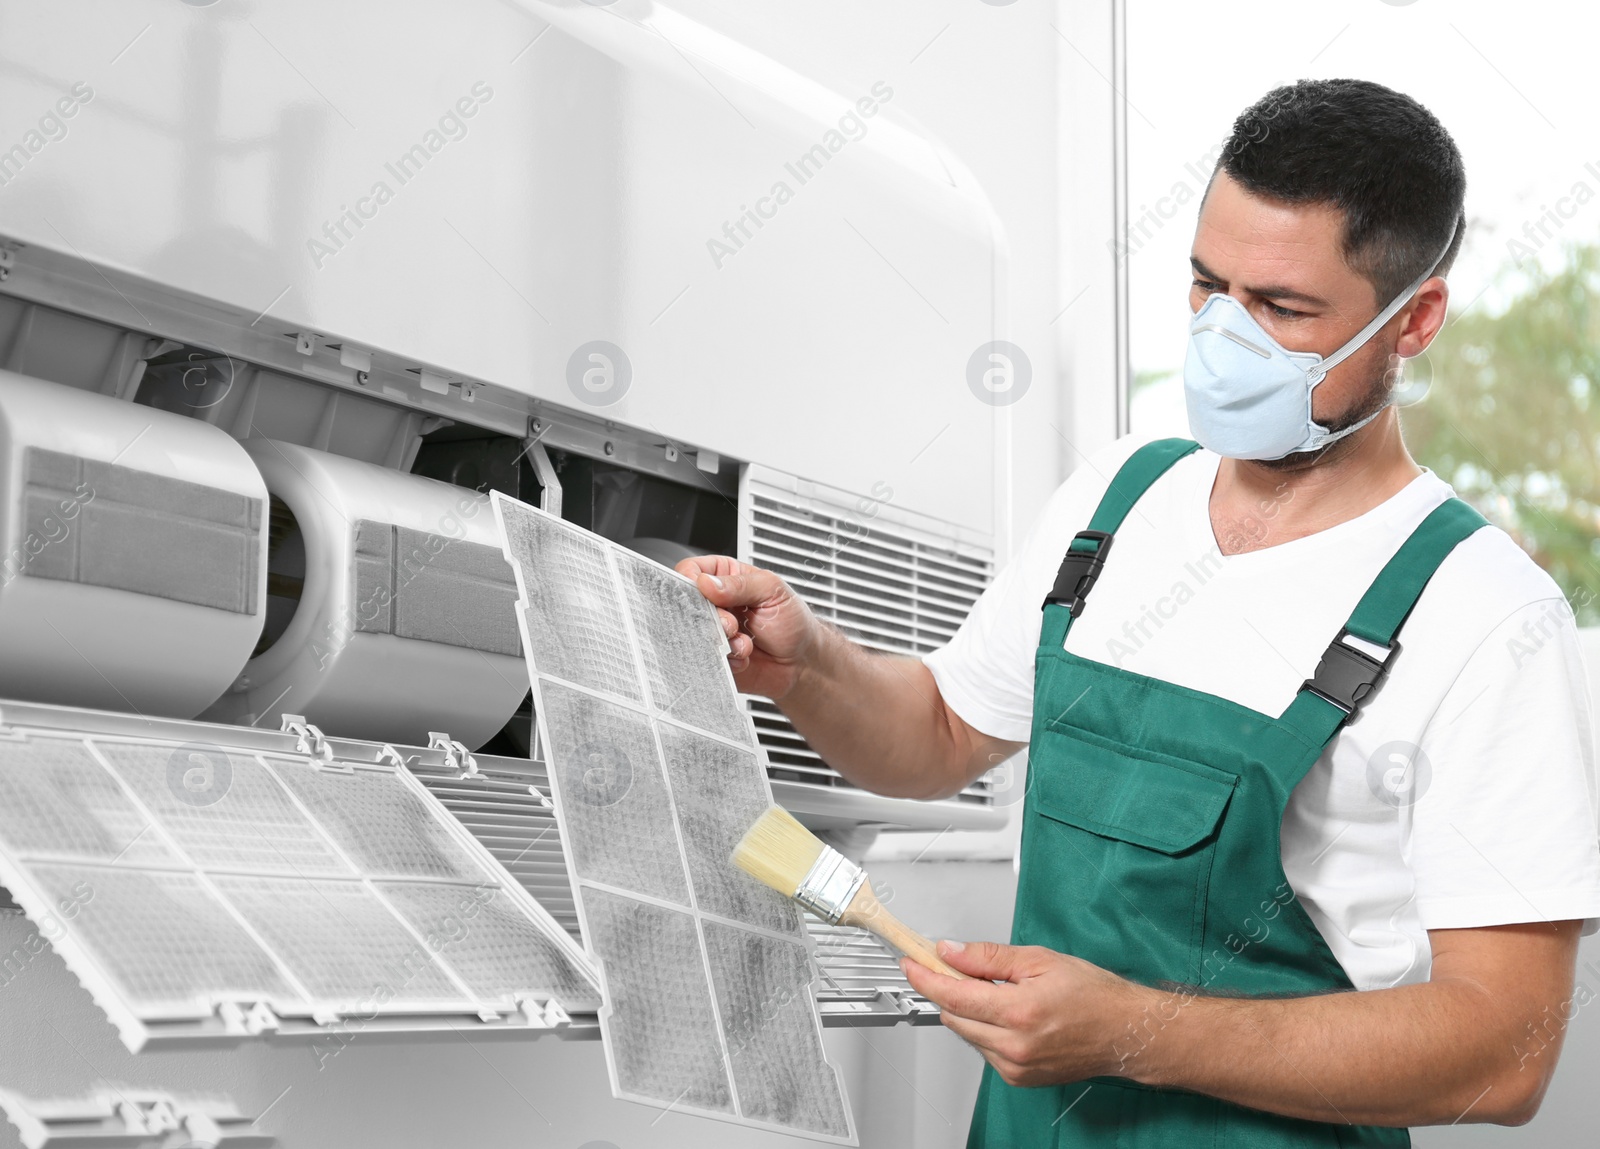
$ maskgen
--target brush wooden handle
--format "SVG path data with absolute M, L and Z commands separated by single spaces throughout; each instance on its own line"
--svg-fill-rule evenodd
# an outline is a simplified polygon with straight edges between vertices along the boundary
M 839 920 L 841 924 L 855 926 L 866 929 L 906 956 L 930 969 L 950 977 L 965 979 L 970 976 L 955 969 L 938 956 L 933 943 L 901 922 L 883 906 L 871 888 L 869 881 L 865 880 Z

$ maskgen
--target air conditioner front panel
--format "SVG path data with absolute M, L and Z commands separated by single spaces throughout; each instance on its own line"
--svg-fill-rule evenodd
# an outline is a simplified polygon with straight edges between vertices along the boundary
M 4 173 L 0 236 L 105 266 L 123 296 L 109 295 L 120 322 L 148 332 L 160 319 L 117 273 L 240 311 L 273 336 L 302 331 L 377 351 L 374 366 L 430 367 L 444 385 L 475 382 L 802 474 L 817 444 L 830 444 L 832 481 L 862 491 L 886 476 L 921 510 L 992 530 L 994 427 L 1003 414 L 969 392 L 968 357 L 1002 332 L 995 282 L 1003 247 L 984 193 L 949 152 L 898 113 L 906 98 L 880 79 L 833 90 L 663 6 L 477 1 L 396 15 L 382 0 L 285 0 L 245 20 L 168 0 L 129 0 L 115 20 L 85 19 L 81 4 L 44 5 L 12 14 L 7 39 L 29 64 L 0 76 L 0 98 L 25 123 L 67 99 L 75 108 L 61 136 Z M 625 394 L 584 391 L 580 349 L 599 340 L 622 349 L 632 378 Z M 930 444 L 921 457 L 885 455 L 882 428 L 893 425 L 895 442 Z

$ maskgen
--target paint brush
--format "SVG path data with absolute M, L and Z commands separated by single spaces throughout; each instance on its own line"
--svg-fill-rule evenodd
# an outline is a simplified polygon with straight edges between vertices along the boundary
M 750 827 L 733 851 L 732 862 L 736 867 L 785 896 L 790 897 L 827 922 L 864 928 L 907 956 L 937 972 L 956 978 L 968 977 L 942 960 L 929 940 L 903 924 L 886 909 L 874 893 L 862 868 L 823 842 L 785 810 L 773 805 Z

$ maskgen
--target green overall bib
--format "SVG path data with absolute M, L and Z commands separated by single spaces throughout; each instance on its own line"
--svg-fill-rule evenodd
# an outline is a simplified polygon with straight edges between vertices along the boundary
M 1141 494 L 1174 463 L 1197 448 L 1193 441 L 1168 438 L 1141 447 L 1117 473 L 1086 530 L 1075 537 L 1043 607 L 1013 941 L 1072 954 L 1142 984 L 1176 983 L 1204 996 L 1299 996 L 1354 988 L 1289 884 L 1281 863 L 1280 828 L 1289 794 L 1384 676 L 1396 649 L 1395 636 L 1444 556 L 1486 521 L 1458 498 L 1445 501 L 1420 524 L 1380 573 L 1283 715 L 1275 718 L 1223 699 L 1074 655 L 1062 645 L 1111 548 L 1114 533 Z M 1189 1092 L 1146 1087 L 1118 1076 L 1030 1089 L 1008 1085 L 986 1066 L 969 1137 L 969 1149 L 1101 1146 L 1122 1149 L 1271 1149 L 1320 1146 L 1409 1146 L 1406 1129 L 1319 1123 L 1272 1115 Z M 1114 1047 L 1131 1074 L 1145 1045 L 1161 1041 L 1161 1029 L 1184 1005 L 1180 990 L 1117 1039 Z M 1341 640 L 1348 634 L 1390 650 L 1380 662 Z

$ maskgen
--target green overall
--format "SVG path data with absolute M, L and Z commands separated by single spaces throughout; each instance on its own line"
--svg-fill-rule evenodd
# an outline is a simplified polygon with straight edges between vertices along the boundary
M 1171 438 L 1143 446 L 1117 473 L 1086 531 L 1075 536 L 1042 613 L 1013 942 L 1072 954 L 1144 985 L 1175 983 L 1173 996 L 1114 1040 L 1128 1073 L 1192 993 L 1219 996 L 1298 996 L 1354 988 L 1289 884 L 1281 863 L 1280 828 L 1289 794 L 1385 675 L 1396 649 L 1395 636 L 1444 556 L 1486 521 L 1468 505 L 1452 497 L 1427 516 L 1382 570 L 1283 715 L 1274 718 L 1223 699 L 1074 655 L 1062 647 L 1128 511 L 1151 484 L 1197 443 Z M 1272 1115 L 1186 1091 L 1151 1088 L 1117 1076 L 1046 1087 L 1010 1087 L 986 1066 L 969 1137 L 969 1149 L 1033 1149 L 1044 1146 L 1100 1146 L 1124 1149 L 1281 1149 L 1292 1146 L 1409 1146 L 1407 1130 L 1314 1122 Z M 1381 661 L 1342 641 L 1348 634 L 1389 649 Z

